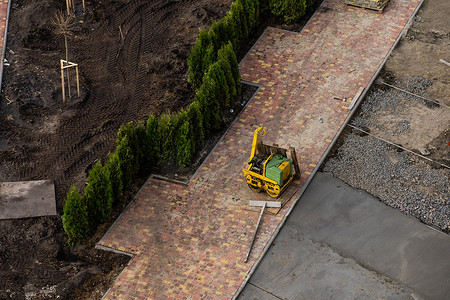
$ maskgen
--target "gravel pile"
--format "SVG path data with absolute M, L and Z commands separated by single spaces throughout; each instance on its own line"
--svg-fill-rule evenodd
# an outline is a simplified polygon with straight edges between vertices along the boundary
M 399 149 L 367 135 L 363 135 L 356 130 L 341 138 L 342 145 L 324 165 L 323 171 L 331 173 L 353 187 L 365 190 L 386 204 L 401 211 L 406 214 L 415 216 L 424 223 L 450 233 L 450 170 L 444 168 L 438 169 L 433 168 L 420 158 L 406 152 L 399 152 Z M 397 120 L 393 121 L 388 118 L 379 118 L 401 112 L 414 102 L 431 107 L 429 102 L 381 84 L 380 88 L 369 93 L 361 104 L 359 114 L 352 120 L 351 124 L 364 129 L 375 128 L 386 132 L 391 135 L 396 135 L 411 131 L 410 124 L 407 120 Z M 393 85 L 424 97 L 430 96 L 425 91 L 433 82 L 419 76 L 415 76 L 396 81 Z
M 364 100 L 361 105 L 359 114 L 352 120 L 351 124 L 361 128 L 375 128 L 387 132 L 393 136 L 410 132 L 409 123 L 407 120 L 400 120 L 396 121 L 388 120 L 381 121 L 377 117 L 390 115 L 394 113 L 402 112 L 406 106 L 410 106 L 412 102 L 416 102 L 431 108 L 439 107 L 436 104 L 383 85 L 384 90 L 380 89 L 371 92 Z M 429 96 L 426 92 L 427 88 L 432 85 L 432 81 L 419 76 L 414 76 L 394 82 L 393 85 L 418 95 L 425 97 Z
M 398 152 L 398 149 L 369 136 L 361 136 L 355 133 L 350 133 L 343 139 L 343 143 L 334 155 L 328 160 L 323 168 L 323 172 L 330 172 L 336 177 L 356 188 L 363 189 L 386 204 L 401 211 L 406 214 L 415 216 L 424 223 L 448 233 L 450 232 L 450 191 L 449 183 L 450 171 L 446 169 L 434 169 L 417 157 L 405 152 Z

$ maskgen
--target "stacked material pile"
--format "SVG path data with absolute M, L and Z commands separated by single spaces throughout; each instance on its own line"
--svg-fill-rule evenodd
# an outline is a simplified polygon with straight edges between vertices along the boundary
M 388 0 L 345 0 L 345 2 L 347 5 L 351 5 L 369 9 L 376 10 L 381 12 L 387 4 L 390 1 Z

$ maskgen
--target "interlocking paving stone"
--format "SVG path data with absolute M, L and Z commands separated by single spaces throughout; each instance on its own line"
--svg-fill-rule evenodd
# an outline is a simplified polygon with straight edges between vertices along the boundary
M 0 85 L 1 87 L 1 82 L 3 71 L 4 63 L 3 59 L 4 59 L 5 46 L 5 42 L 7 33 L 7 21 L 9 5 L 9 0 L 0 0 Z
M 419 0 L 391 0 L 383 15 L 347 6 L 341 0 L 325 0 L 317 12 L 301 33 L 289 32 L 269 27 L 239 67 L 244 81 L 260 84 L 261 88 L 193 178 L 187 187 L 153 178 L 148 181 L 136 198 L 100 241 L 99 245 L 130 253 L 135 256 L 104 297 L 110 299 L 188 299 L 228 299 L 234 296 L 293 203 L 289 201 L 276 215 L 265 213 L 248 263 L 243 263 L 261 208 L 248 206 L 250 200 L 268 200 L 268 195 L 254 193 L 246 185 L 241 170 L 243 164 L 249 157 L 254 129 L 261 125 L 267 127 L 266 143 L 275 143 L 296 148 L 302 174 L 301 179 L 294 183 L 302 188 L 349 114 L 348 106 L 360 87 L 367 87 L 419 3 Z M 347 98 L 346 102 L 335 100 L 334 97 Z

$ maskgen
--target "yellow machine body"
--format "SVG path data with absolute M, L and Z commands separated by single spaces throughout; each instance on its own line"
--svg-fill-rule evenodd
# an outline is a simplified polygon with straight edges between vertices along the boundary
M 291 182 L 294 176 L 292 161 L 286 157 L 276 153 L 272 153 L 269 155 L 257 155 L 257 151 L 259 140 L 259 138 L 264 136 L 266 132 L 264 127 L 260 127 L 255 130 L 250 158 L 243 167 L 243 172 L 249 187 L 253 190 L 258 192 L 265 191 L 270 197 L 278 198 Z

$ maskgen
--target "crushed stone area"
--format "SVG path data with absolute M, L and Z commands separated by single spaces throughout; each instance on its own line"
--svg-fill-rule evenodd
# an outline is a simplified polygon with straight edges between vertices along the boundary
M 421 159 L 405 152 L 398 152 L 398 148 L 389 145 L 384 142 L 368 136 L 362 136 L 350 131 L 345 137 L 342 144 L 334 155 L 325 164 L 323 171 L 332 172 L 333 176 L 341 179 L 355 188 L 363 189 L 379 199 L 386 204 L 403 212 L 408 215 L 413 215 L 424 223 L 448 233 L 450 232 L 450 210 L 449 183 L 450 169 L 435 169 Z
M 410 105 L 420 104 L 425 106 L 430 109 L 440 108 L 437 104 L 392 88 L 383 84 L 383 80 L 378 80 L 379 88 L 370 93 L 361 104 L 360 109 L 360 114 L 353 119 L 351 124 L 361 128 L 375 128 L 379 130 L 390 131 L 387 133 L 393 136 L 411 132 L 410 121 L 404 119 L 388 120 L 378 117 L 383 116 L 389 116 L 396 113 L 403 113 Z M 431 81 L 420 76 L 413 76 L 402 80 L 396 80 L 392 85 L 428 99 L 430 96 L 425 90 L 432 85 Z
M 424 223 L 448 233 L 450 232 L 450 170 L 441 165 L 450 166 L 450 108 L 449 67 L 439 60 L 450 58 L 450 35 L 448 29 L 450 25 L 448 0 L 425 0 L 419 11 L 412 21 L 410 27 L 391 54 L 376 80 L 359 107 L 350 124 L 380 138 L 424 156 L 434 162 L 431 162 L 349 127 L 344 131 L 322 168 L 323 171 L 329 172 L 354 187 L 365 190 L 386 204 L 418 219 Z M 403 92 L 389 86 L 384 83 L 403 89 L 420 96 L 435 100 L 443 106 Z

